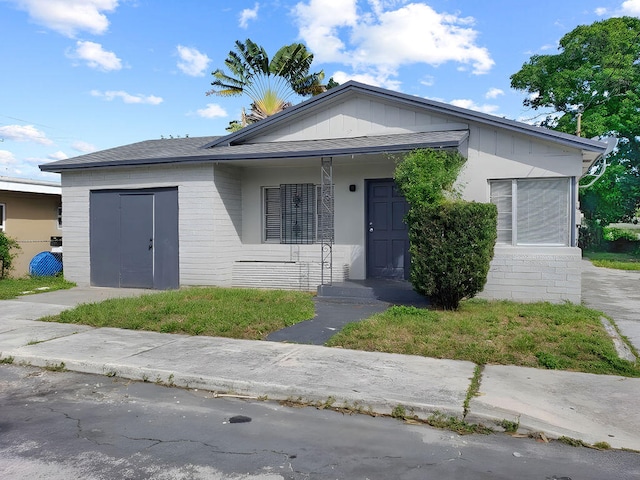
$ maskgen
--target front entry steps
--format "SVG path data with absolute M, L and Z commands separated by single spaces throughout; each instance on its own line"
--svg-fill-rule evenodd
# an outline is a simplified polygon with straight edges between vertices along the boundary
M 336 302 L 370 304 L 385 303 L 392 305 L 409 305 L 424 308 L 429 307 L 429 302 L 427 298 L 414 291 L 410 283 L 402 280 L 382 279 L 368 279 L 366 280 L 351 280 L 330 285 L 319 285 L 317 295 L 319 299 Z

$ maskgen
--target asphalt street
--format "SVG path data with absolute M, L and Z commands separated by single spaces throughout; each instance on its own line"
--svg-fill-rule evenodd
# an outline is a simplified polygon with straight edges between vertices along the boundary
M 105 480 L 110 479 L 206 480 L 419 479 L 599 480 L 603 479 L 630 480 L 640 478 L 640 455 L 631 452 L 598 450 L 572 447 L 555 441 L 544 443 L 527 438 L 513 438 L 504 434 L 462 436 L 422 425 L 411 425 L 389 418 L 344 414 L 312 407 L 293 408 L 274 402 L 215 397 L 211 392 L 163 387 L 155 384 L 70 372 L 55 372 L 29 367 L 0 364 L 0 478 L 14 480 Z

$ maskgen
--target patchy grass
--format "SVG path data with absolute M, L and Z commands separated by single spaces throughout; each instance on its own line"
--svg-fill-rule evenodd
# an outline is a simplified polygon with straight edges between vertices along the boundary
M 328 345 L 360 350 L 377 351 L 472 361 L 477 364 L 500 364 L 640 377 L 640 364 L 619 359 L 612 341 L 599 321 L 601 313 L 579 305 L 540 303 L 525 304 L 503 301 L 486 301 L 473 299 L 461 303 L 460 311 L 437 311 L 404 306 L 395 306 L 364 321 L 350 324 L 329 340 Z
M 640 270 L 640 256 L 630 253 L 620 253 L 602 252 L 584 251 L 583 256 L 591 261 L 593 265 L 599 267 L 623 270 Z
M 8 278 L 0 280 L 0 300 L 12 299 L 23 295 L 41 293 L 48 291 L 73 288 L 76 284 L 67 281 L 62 277 L 54 276 L 52 277 L 38 276 L 33 277 L 15 278 Z
M 179 290 L 156 293 L 133 298 L 110 299 L 99 303 L 81 305 L 55 316 L 47 317 L 41 320 L 65 323 L 84 324 L 99 327 L 111 327 L 193 335 L 204 335 L 245 339 L 264 339 L 269 333 L 314 317 L 314 307 L 311 294 L 292 291 L 225 288 L 189 288 Z

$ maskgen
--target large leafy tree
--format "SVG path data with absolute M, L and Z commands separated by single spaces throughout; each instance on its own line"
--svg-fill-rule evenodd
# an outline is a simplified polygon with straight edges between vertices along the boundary
M 214 78 L 212 84 L 214 88 L 205 93 L 209 95 L 230 96 L 247 95 L 251 101 L 251 110 L 249 114 L 244 113 L 240 123 L 232 122 L 237 128 L 270 116 L 291 105 L 290 100 L 297 95 L 302 96 L 316 95 L 335 85 L 332 78 L 327 85 L 323 85 L 324 71 L 309 73 L 314 56 L 302 43 L 295 43 L 281 47 L 271 59 L 263 47 L 248 39 L 244 42 L 235 41 L 235 50 L 230 51 L 225 62 L 228 72 L 218 68 L 212 74 Z
M 614 136 L 618 138 L 618 148 L 607 161 L 618 167 L 611 170 L 591 187 L 581 190 L 583 209 L 588 217 L 606 222 L 628 219 L 638 205 L 640 198 L 639 177 L 640 159 L 640 18 L 618 17 L 575 28 L 560 40 L 559 53 L 552 55 L 533 55 L 511 79 L 511 87 L 528 92 L 523 105 L 552 112 L 540 123 L 544 126 L 568 133 L 577 133 L 585 137 Z M 598 182 L 606 182 L 607 188 Z

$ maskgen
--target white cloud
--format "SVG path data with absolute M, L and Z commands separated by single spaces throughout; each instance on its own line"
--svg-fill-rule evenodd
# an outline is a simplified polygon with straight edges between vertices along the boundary
M 177 65 L 180 70 L 187 75 L 192 76 L 203 76 L 211 60 L 207 55 L 200 52 L 197 49 L 178 45 L 177 50 L 180 60 Z
M 49 145 L 53 144 L 53 141 L 47 138 L 45 133 L 37 129 L 32 125 L 8 125 L 0 128 L 0 137 L 10 140 L 21 142 L 34 142 L 43 145 Z
M 89 67 L 106 72 L 113 70 L 120 70 L 122 67 L 122 61 L 117 57 L 115 53 L 104 50 L 99 43 L 79 41 L 76 44 L 76 49 L 74 53 L 68 56 L 85 61 Z
M 374 70 L 377 77 L 395 77 L 401 66 L 419 63 L 437 66 L 450 62 L 457 62 L 466 69 L 470 68 L 474 74 L 486 73 L 495 65 L 487 49 L 477 45 L 478 32 L 472 28 L 475 19 L 452 14 L 439 13 L 425 3 L 411 3 L 389 0 L 370 0 L 371 12 L 365 12 L 357 0 L 309 0 L 297 4 L 293 10 L 299 30 L 299 34 L 313 53 L 318 62 L 339 62 L 350 66 L 357 74 Z
M 115 53 L 104 50 L 101 44 L 89 41 L 78 41 L 76 44 L 76 50 L 67 56 L 84 61 L 89 67 L 104 71 L 120 70 L 122 67 L 122 63 Z
M 146 96 L 142 94 L 133 95 L 123 91 L 107 91 L 103 92 L 96 90 L 92 90 L 90 95 L 97 97 L 101 97 L 108 101 L 111 101 L 119 97 L 124 103 L 131 104 L 146 104 L 157 105 L 163 102 L 162 98 L 157 96 L 151 95 Z
M 467 99 L 456 99 L 449 102 L 452 105 L 489 114 L 495 114 L 499 108 L 497 105 L 493 105 L 487 104 L 480 105 L 476 104 L 473 100 Z
M 96 151 L 97 147 L 89 143 L 82 141 L 76 141 L 72 143 L 71 147 L 75 150 L 82 153 L 91 153 Z
M 428 87 L 431 86 L 433 86 L 435 83 L 435 77 L 434 77 L 430 75 L 425 75 L 420 81 L 421 84 Z
M 61 151 L 58 151 L 48 155 L 47 158 L 51 160 L 63 160 L 69 158 L 67 154 Z
M 356 9 L 357 0 L 309 0 L 308 3 L 299 2 L 293 9 L 294 16 L 299 28 L 299 34 L 313 53 L 316 60 L 321 63 L 326 62 L 348 62 L 349 56 L 345 49 L 345 45 L 339 36 L 339 29 L 347 27 L 354 29 L 358 24 L 359 18 Z
M 640 16 L 640 0 L 627 0 L 622 3 L 621 9 L 623 14 L 627 15 Z
M 348 73 L 341 71 L 337 71 L 332 76 L 333 79 L 340 84 L 344 83 L 351 80 L 374 86 L 382 87 L 387 89 L 396 91 L 400 90 L 401 82 L 389 77 L 389 75 L 372 73 Z
M 493 99 L 497 98 L 497 97 L 505 94 L 506 93 L 502 90 L 497 88 L 490 88 L 485 95 L 485 98 L 489 99 Z
M 596 8 L 594 12 L 597 16 L 605 16 L 608 12 L 607 8 L 601 7 L 597 8 Z
M 257 18 L 259 7 L 259 3 L 256 3 L 253 9 L 246 8 L 242 10 L 239 16 L 239 26 L 244 29 L 246 29 L 250 20 L 254 20 Z
M 106 32 L 109 25 L 109 21 L 103 12 L 109 13 L 114 11 L 118 6 L 119 0 L 10 0 L 20 8 L 26 11 L 34 22 L 69 37 L 74 37 L 77 32 L 84 31 L 94 34 L 102 34 Z
M 217 104 L 209 103 L 206 108 L 197 110 L 196 113 L 199 117 L 211 119 L 214 118 L 223 118 L 228 116 L 226 110 Z
M 6 165 L 4 166 L 16 164 L 17 162 L 12 152 L 5 150 L 0 150 L 0 165 Z

